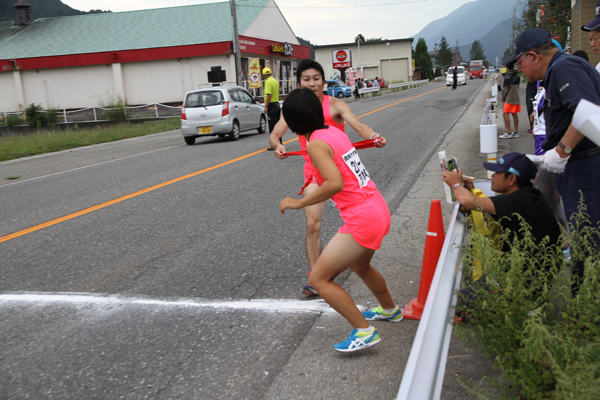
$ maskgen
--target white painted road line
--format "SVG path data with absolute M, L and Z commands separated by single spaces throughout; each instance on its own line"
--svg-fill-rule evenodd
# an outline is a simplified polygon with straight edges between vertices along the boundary
M 277 300 L 271 299 L 239 300 L 235 301 L 230 300 L 174 299 L 156 299 L 140 297 L 130 297 L 115 295 L 108 295 L 84 293 L 56 293 L 34 292 L 6 292 L 0 295 L 0 308 L 18 305 L 44 306 L 55 305 L 80 305 L 101 307 L 106 306 L 152 306 L 168 308 L 209 308 L 221 310 L 240 310 L 257 311 L 273 313 L 315 313 L 338 314 L 323 299 L 303 301 L 299 300 Z M 365 307 L 358 306 L 362 311 Z

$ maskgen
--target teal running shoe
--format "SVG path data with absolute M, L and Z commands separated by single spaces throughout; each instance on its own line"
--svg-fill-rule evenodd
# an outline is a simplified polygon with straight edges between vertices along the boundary
M 403 315 L 401 311 L 397 305 L 396 308 L 392 313 L 388 313 L 383 310 L 381 306 L 376 308 L 369 311 L 362 312 L 362 313 L 366 320 L 370 321 L 377 320 L 387 320 L 393 322 L 399 322 L 403 319 Z
M 340 352 L 352 352 L 364 349 L 374 345 L 380 342 L 380 338 L 376 329 L 373 327 L 371 332 L 367 333 L 361 332 L 356 329 L 353 330 L 348 338 L 344 341 L 340 343 L 334 345 L 334 349 Z

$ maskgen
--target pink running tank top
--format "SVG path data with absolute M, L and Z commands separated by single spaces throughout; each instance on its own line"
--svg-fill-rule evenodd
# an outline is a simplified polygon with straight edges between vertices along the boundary
M 361 162 L 357 151 L 353 146 L 346 134 L 333 126 L 326 129 L 317 130 L 310 135 L 310 141 L 317 140 L 321 140 L 330 146 L 334 153 L 334 161 L 342 176 L 344 184 L 344 189 L 332 197 L 338 209 L 342 210 L 348 207 L 364 203 L 370 200 L 377 191 L 375 183 L 371 180 L 367 170 Z M 324 181 L 317 169 L 311 164 L 313 171 L 313 177 L 320 186 Z
M 330 96 L 326 95 L 323 95 L 323 104 L 322 102 L 325 125 L 331 126 L 335 127 L 345 133 L 345 124 L 341 124 L 335 121 L 332 117 L 330 111 Z M 303 155 L 305 162 L 304 168 L 305 178 L 306 180 L 312 173 L 312 169 L 310 161 L 310 157 L 307 155 Z M 299 136 L 299 140 L 300 146 L 302 151 L 306 151 L 307 140 L 303 136 Z

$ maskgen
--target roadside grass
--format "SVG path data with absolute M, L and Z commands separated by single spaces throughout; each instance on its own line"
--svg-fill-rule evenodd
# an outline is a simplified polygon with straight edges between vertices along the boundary
M 163 120 L 147 122 L 140 124 L 121 124 L 105 127 L 86 129 L 79 129 L 76 124 L 73 129 L 65 131 L 52 131 L 45 133 L 40 132 L 24 135 L 0 136 L 0 161 L 5 161 L 30 156 L 70 149 L 78 147 L 103 143 L 180 129 L 180 118 L 169 118 Z

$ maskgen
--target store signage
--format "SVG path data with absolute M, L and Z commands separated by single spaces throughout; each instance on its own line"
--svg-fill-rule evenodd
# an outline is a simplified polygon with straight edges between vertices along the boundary
M 291 56 L 293 52 L 293 48 L 292 44 L 288 43 L 283 43 L 285 44 L 272 44 L 271 47 L 271 51 L 277 53 L 282 53 L 287 56 Z
M 333 69 L 347 68 L 352 66 L 351 57 L 351 53 L 350 49 L 346 48 L 347 49 L 335 49 L 332 51 L 333 65 Z
M 257 58 L 249 58 L 249 88 L 252 89 L 260 88 L 261 86 L 260 64 L 260 60 Z

